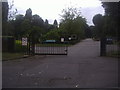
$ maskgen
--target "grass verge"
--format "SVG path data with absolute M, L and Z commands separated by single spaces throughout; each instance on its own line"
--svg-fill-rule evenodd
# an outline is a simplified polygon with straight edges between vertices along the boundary
M 25 53 L 2 53 L 2 59 L 3 61 L 16 59 L 20 58 L 25 57 L 24 54 Z
M 108 52 L 107 55 L 109 57 L 111 57 L 120 58 L 120 51 L 110 51 L 112 52 Z

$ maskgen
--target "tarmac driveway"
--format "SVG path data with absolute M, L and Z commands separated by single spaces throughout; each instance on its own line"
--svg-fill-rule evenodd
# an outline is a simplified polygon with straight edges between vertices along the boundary
M 99 44 L 98 40 L 97 42 L 90 39 L 87 39 L 73 46 L 69 47 L 68 53 L 67 57 L 66 55 L 56 55 L 50 56 L 52 55 L 42 56 L 37 56 L 26 58 L 21 59 L 12 61 L 4 61 L 3 64 L 3 88 L 22 88 L 20 87 L 27 88 L 113 88 L 118 86 L 118 59 L 116 58 L 103 57 L 99 57 Z

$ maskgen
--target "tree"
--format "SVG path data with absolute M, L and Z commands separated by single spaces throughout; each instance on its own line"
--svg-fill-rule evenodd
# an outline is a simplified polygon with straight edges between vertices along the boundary
M 14 20 L 16 15 L 18 12 L 16 8 L 14 10 L 14 0 L 11 0 L 13 1 L 9 3 L 9 8 L 8 19 L 10 20 Z
M 32 16 L 32 25 L 39 26 L 43 28 L 44 27 L 44 23 L 43 19 L 38 15 L 36 14 Z
M 17 16 L 16 14 L 15 20 L 23 21 L 24 19 L 24 15 L 20 14 L 18 14 Z
M 10 36 L 14 36 L 15 34 L 15 28 L 14 24 L 15 24 L 14 20 L 9 20 L 11 21 L 8 21 L 6 26 L 7 28 L 7 35 Z
M 58 23 L 56 19 L 55 19 L 53 24 L 55 28 L 58 28 Z
M 90 27 L 89 25 L 91 32 L 93 40 L 94 39 L 96 39 L 97 35 L 96 37 L 96 33 L 95 26 L 91 25 Z
M 60 41 L 60 37 L 59 30 L 55 29 L 52 30 L 48 32 L 46 33 L 48 34 L 46 34 L 42 37 L 43 41 L 46 40 L 56 40 L 58 43 Z
M 85 33 L 85 37 L 88 38 L 92 38 L 92 31 L 88 25 L 86 23 Z
M 105 56 L 106 54 L 106 36 L 103 28 L 104 26 L 103 27 L 104 23 L 104 17 L 100 14 L 98 14 L 93 17 L 93 22 L 95 26 L 97 33 L 97 35 L 100 39 L 100 56 Z
M 17 11 L 18 10 L 13 8 L 14 4 L 14 1 L 12 0 L 12 2 L 9 2 L 9 5 L 8 4 L 8 2 L 2 2 L 2 29 L 3 27 L 2 35 L 8 36 L 12 36 L 10 35 L 14 36 L 15 32 L 14 34 L 15 30 L 15 24 L 14 26 L 15 22 L 14 22 Z
M 82 16 L 81 15 L 81 13 L 79 9 L 71 7 L 66 8 L 68 9 L 63 9 L 62 13 L 64 14 L 59 16 L 61 16 L 62 17 L 61 21 L 63 21 L 69 19 L 73 20 L 74 18 Z
M 119 30 L 120 28 L 119 24 L 120 24 L 119 20 L 120 16 L 120 2 L 102 2 L 102 5 L 105 10 L 106 24 L 105 22 L 106 27 L 105 27 L 107 30 L 107 35 L 109 36 L 116 37 L 120 37 L 118 35 L 120 34 Z M 120 40 L 120 38 L 117 39 Z
M 100 14 L 96 14 L 93 18 L 93 22 L 95 26 L 96 30 L 96 33 L 99 38 L 100 38 L 103 33 L 102 34 L 103 28 L 103 16 Z
M 20 14 L 16 15 L 16 16 L 13 24 L 15 28 L 14 32 L 14 36 L 18 39 L 20 37 L 21 38 L 23 36 L 24 32 L 23 26 L 24 27 L 23 23 L 25 19 L 24 20 L 24 15 Z
M 48 25 L 49 23 L 47 19 L 45 21 L 45 25 Z
M 79 12 L 81 11 L 75 8 L 67 8 L 69 9 L 64 9 L 63 11 L 63 15 L 61 15 L 62 18 L 60 24 L 60 29 L 63 30 L 65 36 L 64 37 L 68 38 L 74 35 L 75 37 L 76 35 L 78 42 L 81 38 L 82 40 L 85 36 L 85 31 L 86 23 L 86 19 L 79 15 L 82 14 Z
M 43 29 L 38 26 L 34 26 L 31 28 L 31 32 L 29 34 L 30 37 L 28 37 L 32 39 L 32 42 L 36 43 L 37 41 L 38 43 L 40 39 L 42 35 L 41 36 Z
M 31 22 L 27 19 L 26 19 L 21 23 L 21 27 L 20 34 L 18 34 L 22 37 L 23 36 L 29 36 L 30 32 L 31 34 L 32 28 L 31 30 L 32 26 L 31 28 Z
M 30 8 L 26 10 L 25 19 L 28 19 L 30 22 L 32 18 L 32 10 Z
M 50 27 L 48 20 L 46 18 L 44 25 L 45 30 L 44 31 L 45 35 L 49 30 L 49 26 Z

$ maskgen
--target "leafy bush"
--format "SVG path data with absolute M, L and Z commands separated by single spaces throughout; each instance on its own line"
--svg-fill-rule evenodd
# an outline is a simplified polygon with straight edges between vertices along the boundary
M 42 41 L 49 40 L 54 40 L 59 41 L 60 39 L 60 35 L 58 30 L 56 29 L 50 31 L 42 37 Z
M 27 50 L 27 46 L 22 46 L 22 41 L 20 40 L 16 40 L 15 43 L 15 52 L 25 52 Z

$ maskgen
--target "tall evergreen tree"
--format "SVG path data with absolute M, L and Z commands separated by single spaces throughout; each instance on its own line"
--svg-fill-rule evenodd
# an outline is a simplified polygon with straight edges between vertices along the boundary
M 27 19 L 31 21 L 32 17 L 32 10 L 30 8 L 26 10 L 25 19 Z
M 53 24 L 55 28 L 58 28 L 58 23 L 56 19 L 55 19 Z
M 48 25 L 49 23 L 47 19 L 45 21 L 45 25 Z

